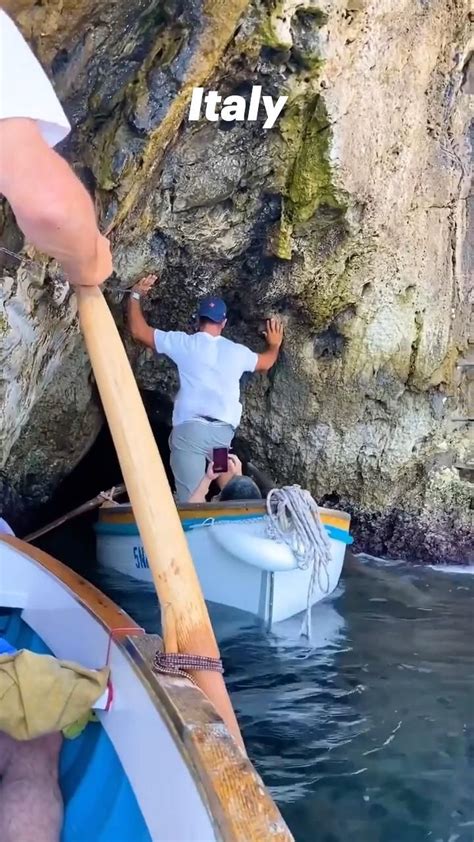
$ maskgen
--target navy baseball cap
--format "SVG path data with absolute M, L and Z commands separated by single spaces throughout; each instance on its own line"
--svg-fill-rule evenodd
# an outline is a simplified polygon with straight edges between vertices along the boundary
M 198 313 L 198 317 L 208 319 L 214 322 L 219 323 L 225 320 L 227 315 L 226 303 L 221 298 L 215 297 L 207 297 L 200 302 Z

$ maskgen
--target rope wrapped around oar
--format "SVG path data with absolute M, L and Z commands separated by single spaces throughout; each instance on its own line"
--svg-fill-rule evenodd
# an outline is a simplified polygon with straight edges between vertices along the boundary
M 223 674 L 224 671 L 221 659 L 183 653 L 166 653 L 162 651 L 157 651 L 154 658 L 153 665 L 153 671 L 157 673 L 173 676 L 177 676 L 185 678 L 197 686 L 197 683 L 192 676 L 189 671 L 214 671 Z
M 313 568 L 308 590 L 306 614 L 302 624 L 301 634 L 311 640 L 311 603 L 316 581 L 323 593 L 328 593 L 330 584 L 329 569 L 331 562 L 331 548 L 329 538 L 320 518 L 318 506 L 309 492 L 298 485 L 272 489 L 267 496 L 266 505 L 268 518 L 267 531 L 268 536 L 275 540 L 286 543 L 294 554 L 301 569 Z

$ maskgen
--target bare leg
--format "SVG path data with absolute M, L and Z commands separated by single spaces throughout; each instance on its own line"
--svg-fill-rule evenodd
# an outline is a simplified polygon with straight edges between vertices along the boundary
M 62 738 L 60 734 L 54 734 L 28 741 L 17 741 L 0 732 L 0 772 L 3 776 L 0 785 L 0 842 L 59 842 L 63 815 L 62 799 L 58 783 L 58 761 Z

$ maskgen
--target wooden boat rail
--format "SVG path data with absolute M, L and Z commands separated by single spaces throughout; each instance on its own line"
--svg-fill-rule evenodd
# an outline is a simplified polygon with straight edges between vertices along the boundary
M 147 681 L 160 708 L 161 712 L 165 711 L 168 719 L 178 736 L 188 767 L 215 822 L 217 838 L 226 842 L 290 842 L 293 838 L 257 772 L 233 739 L 228 730 L 205 695 L 195 686 L 184 679 L 170 676 L 156 675 L 151 668 L 153 655 L 162 642 L 158 635 L 146 635 L 142 638 L 130 638 L 125 641 L 125 646 L 141 675 Z
M 132 636 L 145 634 L 144 630 L 124 611 L 92 584 L 62 563 L 37 547 L 25 543 L 19 539 L 8 535 L 0 535 L 0 552 L 2 542 L 13 547 L 39 566 L 62 584 L 90 615 L 96 619 L 115 641 L 127 635 Z M 0 590 L 0 605 L 1 603 L 1 588 Z
M 266 505 L 264 500 L 256 500 L 254 501 L 233 501 L 201 503 L 194 503 L 178 504 L 177 508 L 181 518 L 184 519 L 202 513 L 203 517 L 216 517 L 223 516 L 227 513 L 235 515 L 264 515 L 266 512 Z M 111 514 L 118 512 L 125 514 L 129 514 L 133 512 L 132 507 L 128 502 L 105 507 L 100 510 Z M 338 518 L 345 521 L 350 522 L 351 519 L 349 514 L 341 510 L 327 509 L 323 507 L 319 511 L 327 516 Z

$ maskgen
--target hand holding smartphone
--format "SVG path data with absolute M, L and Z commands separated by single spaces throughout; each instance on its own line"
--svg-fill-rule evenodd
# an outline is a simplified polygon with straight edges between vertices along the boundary
M 225 473 L 229 470 L 228 460 L 229 452 L 229 448 L 223 447 L 219 448 L 213 448 L 212 454 L 213 468 L 215 473 Z

